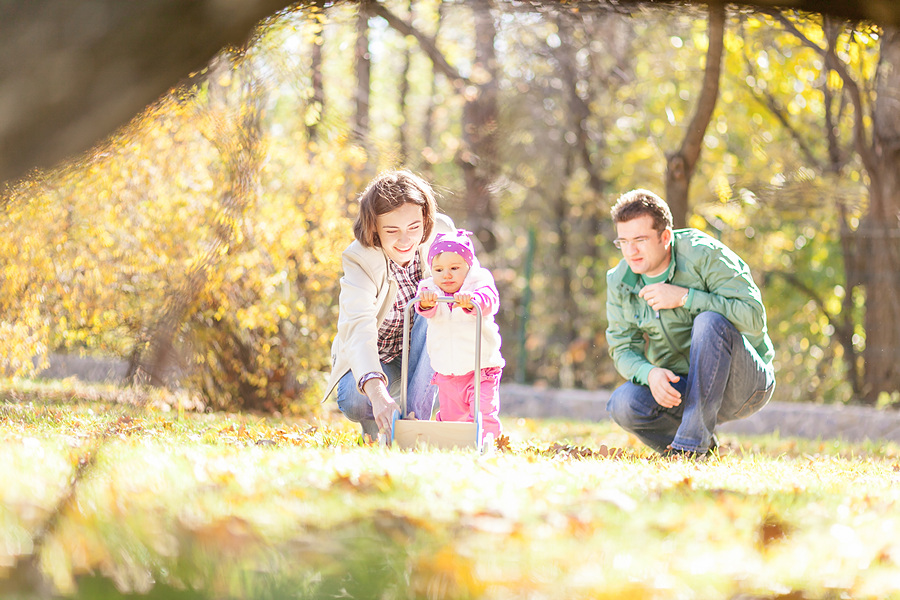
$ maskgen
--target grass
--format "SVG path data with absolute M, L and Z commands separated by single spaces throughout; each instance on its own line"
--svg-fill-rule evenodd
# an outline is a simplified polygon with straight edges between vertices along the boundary
M 722 455 L 701 463 L 662 461 L 612 425 L 506 418 L 507 446 L 486 457 L 467 452 L 401 451 L 363 444 L 351 424 L 329 412 L 305 419 L 191 412 L 170 407 L 171 399 L 112 389 L 9 382 L 0 387 L 0 457 L 0 592 L 6 597 L 30 598 L 50 594 L 89 598 L 130 596 L 177 598 L 666 598 L 731 599 L 900 598 L 900 450 L 894 445 L 722 436 Z M 21 576 L 36 533 L 52 514 L 78 465 L 93 460 L 51 533 L 40 546 L 37 581 Z

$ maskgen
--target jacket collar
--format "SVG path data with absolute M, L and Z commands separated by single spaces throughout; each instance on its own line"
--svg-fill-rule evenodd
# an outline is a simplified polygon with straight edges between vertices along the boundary
M 629 288 L 636 294 L 641 287 L 641 277 L 633 272 L 626 262 L 626 271 L 622 279 L 622 283 Z M 675 250 L 675 239 L 673 234 L 673 239 L 670 248 L 670 262 L 665 274 L 666 274 L 665 282 L 670 282 L 674 276 L 676 267 Z

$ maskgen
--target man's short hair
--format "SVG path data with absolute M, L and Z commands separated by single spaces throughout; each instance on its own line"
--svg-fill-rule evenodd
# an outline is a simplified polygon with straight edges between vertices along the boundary
M 611 212 L 614 223 L 626 222 L 647 215 L 651 216 L 654 229 L 660 232 L 673 227 L 673 220 L 671 212 L 666 202 L 653 192 L 643 189 L 637 189 L 628 192 L 619 197 Z
M 423 218 L 423 233 L 422 242 L 428 239 L 434 227 L 436 204 L 433 190 L 430 184 L 420 177 L 407 170 L 399 170 L 383 173 L 372 180 L 359 198 L 359 211 L 354 226 L 354 237 L 365 247 L 382 247 L 377 231 L 376 217 L 389 213 L 407 203 L 414 204 L 422 208 Z

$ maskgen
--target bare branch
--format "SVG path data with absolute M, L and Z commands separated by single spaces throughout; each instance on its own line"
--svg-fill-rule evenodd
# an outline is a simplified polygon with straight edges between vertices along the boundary
M 846 94 L 841 93 L 841 101 L 836 115 L 833 110 L 833 94 L 828 83 L 828 78 L 824 76 L 822 87 L 824 115 L 826 130 L 826 138 L 828 142 L 829 170 L 834 173 L 838 173 L 846 161 L 841 151 L 837 133 L 838 129 L 837 125 L 846 103 Z M 828 45 L 833 48 L 836 44 L 842 28 L 833 21 L 826 19 L 823 24 L 823 28 Z
M 381 3 L 376 1 L 368 5 L 372 13 L 385 19 L 389 25 L 403 35 L 414 37 L 422 49 L 430 59 L 437 70 L 445 75 L 456 89 L 461 89 L 470 83 L 468 79 L 461 75 L 459 71 L 448 62 L 436 45 L 434 40 L 426 36 L 420 31 L 393 13 Z
M 852 311 L 851 285 L 848 285 L 843 304 L 842 310 L 832 314 L 826 309 L 824 299 L 809 285 L 804 282 L 795 274 L 782 271 L 770 271 L 765 275 L 775 275 L 781 277 L 791 286 L 810 298 L 826 318 L 828 322 L 834 329 L 835 335 L 843 348 L 847 365 L 847 376 L 856 395 L 862 389 L 862 377 L 857 359 L 859 355 L 853 344 L 853 337 L 854 323 L 851 315 Z
M 709 43 L 702 87 L 700 96 L 695 113 L 688 127 L 679 152 L 685 159 L 691 172 L 699 157 L 702 146 L 702 141 L 711 118 L 718 98 L 719 83 L 722 57 L 724 49 L 725 5 L 717 2 L 711 2 L 709 6 Z
M 752 87 L 750 90 L 753 98 L 768 110 L 788 133 L 798 146 L 808 162 L 818 169 L 822 170 L 822 161 L 816 158 L 804 137 L 793 124 L 788 117 L 786 112 L 776 98 L 767 90 L 759 90 Z M 754 68 L 749 56 L 744 54 L 745 61 L 748 71 L 754 78 L 759 79 L 758 73 Z
M 768 273 L 782 278 L 793 287 L 807 296 L 812 300 L 817 307 L 826 317 L 831 324 L 835 326 L 834 319 L 835 315 L 833 315 L 827 310 L 825 302 L 821 295 L 816 292 L 812 287 L 804 282 L 794 273 L 790 273 L 782 271 L 772 271 Z
M 878 173 L 875 156 L 867 136 L 864 119 L 866 111 L 859 86 L 850 74 L 845 65 L 837 56 L 832 45 L 824 49 L 811 40 L 795 26 L 796 25 L 780 11 L 772 9 L 762 11 L 771 16 L 780 23 L 804 45 L 821 54 L 825 60 L 826 66 L 837 73 L 847 88 L 854 107 L 854 136 L 855 146 L 871 179 L 877 179 Z

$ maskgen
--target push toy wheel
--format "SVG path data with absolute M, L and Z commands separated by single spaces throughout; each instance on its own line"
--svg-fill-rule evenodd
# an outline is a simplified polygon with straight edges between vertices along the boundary
M 481 454 L 487 456 L 493 454 L 495 449 L 495 438 L 493 433 L 490 432 L 486 433 L 482 442 Z
M 476 425 L 476 430 L 475 447 L 483 452 L 482 431 L 483 433 L 482 415 L 479 411 L 475 416 L 474 421 Z

